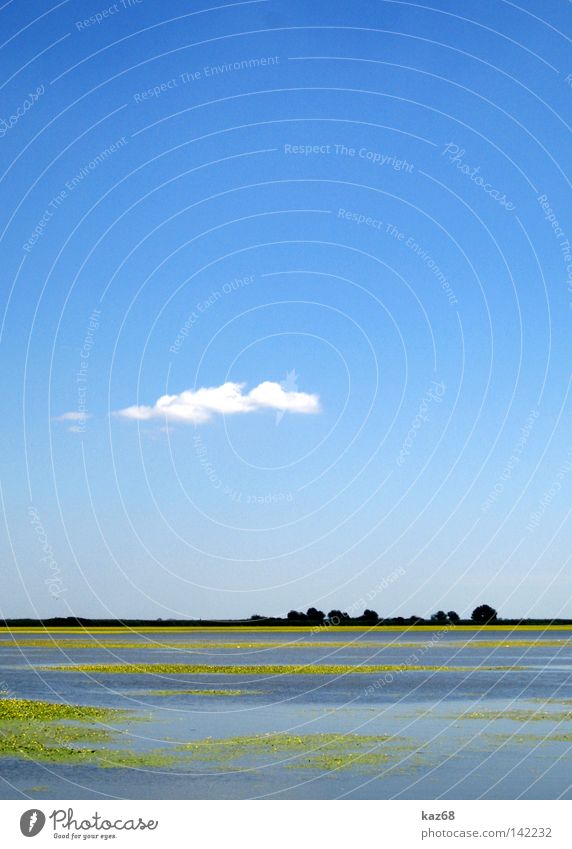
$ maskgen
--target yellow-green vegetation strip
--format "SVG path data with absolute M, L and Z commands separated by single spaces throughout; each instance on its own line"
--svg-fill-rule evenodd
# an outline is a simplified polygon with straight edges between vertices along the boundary
M 22 640 L 15 642 L 0 640 L 0 647 L 17 648 L 77 649 L 179 649 L 183 650 L 236 649 L 298 649 L 321 648 L 349 648 L 424 647 L 425 643 L 387 644 L 371 641 L 363 641 L 355 640 L 351 642 L 333 641 L 323 641 L 293 642 L 287 643 L 275 641 L 245 642 L 230 642 L 208 641 L 189 643 L 176 642 L 172 643 L 154 643 L 145 641 L 137 642 L 94 641 L 66 640 L 57 641 L 45 640 Z
M 291 769 L 314 769 L 322 772 L 326 771 L 355 768 L 377 768 L 390 762 L 398 762 L 403 754 L 412 752 L 416 746 L 404 740 L 386 735 L 368 735 L 329 733 L 298 735 L 283 733 L 264 734 L 229 738 L 200 740 L 184 744 L 180 749 L 191 754 L 196 761 L 239 767 L 246 760 L 249 764 L 253 758 L 272 763 L 278 762 Z
M 31 700 L 15 698 L 0 698 L 0 722 L 17 721 L 44 721 L 63 720 L 86 721 L 107 721 L 112 718 L 123 717 L 127 716 L 127 712 L 113 709 L 60 703 L 53 703 L 37 700 Z
M 260 675 L 333 675 L 356 674 L 373 674 L 387 672 L 402 672 L 411 671 L 436 672 L 512 671 L 524 669 L 519 666 L 488 666 L 470 667 L 466 666 L 392 665 L 336 665 L 324 664 L 302 665 L 207 665 L 185 664 L 76 664 L 70 665 L 39 667 L 43 671 L 83 672 L 97 674 L 189 674 Z
M 90 628 L 72 627 L 47 627 L 32 626 L 0 627 L 0 632 L 12 635 L 21 633 L 42 634 L 79 634 L 84 636 L 99 634 L 184 633 L 192 634 L 197 633 L 302 633 L 358 632 L 375 634 L 389 632 L 399 632 L 413 634 L 429 631 L 433 632 L 441 630 L 441 625 L 408 626 L 404 625 L 383 625 L 368 627 L 362 625 L 340 626 L 327 625 L 319 626 L 260 626 L 244 625 L 240 626 L 192 626 L 136 627 L 138 628 L 95 626 Z M 508 625 L 494 624 L 481 626 L 469 625 L 457 625 L 450 629 L 456 632 L 466 631 L 476 633 L 536 631 L 541 634 L 550 631 L 572 631 L 572 624 L 552 625 Z
M 156 696 L 175 696 L 184 695 L 203 696 L 226 697 L 236 697 L 246 695 L 258 695 L 263 691 L 232 689 L 225 690 L 213 689 L 192 689 L 180 690 L 166 689 L 164 690 L 148 690 L 143 695 Z
M 487 735 L 487 738 L 493 742 L 497 747 L 499 742 L 515 744 L 542 744 L 554 742 L 561 742 L 568 743 L 572 742 L 572 734 L 562 734 L 556 733 L 544 735 L 526 734 L 502 734 L 498 733 Z
M 137 752 L 127 749 L 93 748 L 95 744 L 108 744 L 112 739 L 112 735 L 103 738 L 102 732 L 91 729 L 84 729 L 83 735 L 72 740 L 67 736 L 43 734 L 39 730 L 31 731 L 22 728 L 11 731 L 3 731 L 0 735 L 0 758 L 31 760 L 35 763 L 50 762 L 94 765 L 103 768 L 137 768 L 167 766 L 174 764 L 177 759 L 168 752 L 160 751 Z
M 536 710 L 517 710 L 474 712 L 460 715 L 460 719 L 493 721 L 500 720 L 510 720 L 523 723 L 531 721 L 550 721 L 556 723 L 572 721 L 572 712 L 567 712 Z
M 462 641 L 444 641 L 438 644 L 429 643 L 422 643 L 421 646 L 425 646 L 429 645 L 432 648 L 447 648 L 451 647 L 460 648 L 517 648 L 521 647 L 528 648 L 539 648 L 572 647 L 572 640 L 567 639 L 557 640 L 543 640 L 518 640 L 496 641 L 484 640 Z
M 15 642 L 0 640 L 0 647 L 17 648 L 40 648 L 67 649 L 170 649 L 193 650 L 226 649 L 298 649 L 321 648 L 420 648 L 425 647 L 426 643 L 382 643 L 374 641 L 361 641 L 357 639 L 351 642 L 341 641 L 323 641 L 291 642 L 287 643 L 275 641 L 239 642 L 230 642 L 208 641 L 189 643 L 178 642 L 170 643 L 154 643 L 145 641 L 137 642 L 94 641 L 66 640 L 57 641 L 45 640 L 22 640 Z
M 420 642 L 406 641 L 387 643 L 369 640 L 335 641 L 280 642 L 276 641 L 233 642 L 205 641 L 189 643 L 178 642 L 160 643 L 143 640 L 139 642 L 83 640 L 54 640 L 27 639 L 15 641 L 0 640 L 0 647 L 13 648 L 78 649 L 104 649 L 108 650 L 125 649 L 179 649 L 183 650 L 238 649 L 309 649 L 314 648 L 373 649 L 458 648 L 549 648 L 572 647 L 572 640 L 530 640 L 496 641 L 485 640 L 463 641 Z

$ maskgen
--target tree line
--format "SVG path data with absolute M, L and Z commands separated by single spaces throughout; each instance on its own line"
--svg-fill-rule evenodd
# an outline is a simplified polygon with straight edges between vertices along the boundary
M 334 608 L 327 613 L 310 606 L 306 612 L 294 610 L 289 611 L 286 617 L 287 624 L 338 625 L 363 624 L 367 625 L 388 624 L 436 624 L 443 625 L 450 624 L 454 625 L 466 621 L 477 624 L 488 624 L 498 621 L 497 611 L 488 604 L 481 604 L 474 609 L 469 620 L 462 620 L 458 613 L 453 610 L 447 612 L 440 610 L 431 615 L 428 619 L 414 615 L 407 617 L 396 617 L 382 618 L 375 610 L 365 609 L 361 615 L 351 616 L 346 612 Z M 266 617 L 259 614 L 251 615 L 251 621 L 277 621 L 271 617 Z
M 460 618 L 456 612 L 439 610 L 427 618 L 414 615 L 407 617 L 382 617 L 376 611 L 367 609 L 360 615 L 355 616 L 340 610 L 330 610 L 327 614 L 312 606 L 305 612 L 291 610 L 286 617 L 254 615 L 245 619 L 210 619 L 198 618 L 161 619 L 129 618 L 109 619 L 72 616 L 41 619 L 23 618 L 0 619 L 0 628 L 8 629 L 21 627 L 50 628 L 80 627 L 88 630 L 99 627 L 130 628 L 147 627 L 159 629 L 169 627 L 207 627 L 218 628 L 244 626 L 284 627 L 290 625 L 304 625 L 310 627 L 326 627 L 334 625 L 379 626 L 429 626 L 465 625 L 486 626 L 500 622 L 504 625 L 516 626 L 521 625 L 547 626 L 572 625 L 572 619 L 560 618 L 499 618 L 496 610 L 486 603 L 476 606 L 469 619 Z

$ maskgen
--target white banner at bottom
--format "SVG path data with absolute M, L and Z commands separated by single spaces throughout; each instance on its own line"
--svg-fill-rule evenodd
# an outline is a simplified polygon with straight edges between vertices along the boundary
M 572 848 L 572 801 L 297 801 L 169 801 L 165 800 L 121 801 L 43 801 L 35 808 L 30 801 L 0 801 L 0 824 L 3 847 L 83 844 L 125 847 L 168 847 L 174 849 L 193 847 L 199 843 L 209 849 L 221 849 L 237 842 L 253 848 L 291 849 L 298 845 L 305 849 L 328 842 L 408 849 L 419 847 L 518 847 L 564 849 Z

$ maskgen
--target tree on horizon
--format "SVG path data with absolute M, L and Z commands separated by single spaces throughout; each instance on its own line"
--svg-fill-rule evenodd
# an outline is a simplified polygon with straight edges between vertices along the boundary
M 432 622 L 444 623 L 448 621 L 448 615 L 442 610 L 440 610 L 433 614 L 432 614 L 430 618 Z
M 473 611 L 471 617 L 472 621 L 481 624 L 485 624 L 497 620 L 497 611 L 488 604 L 483 604 L 476 607 Z

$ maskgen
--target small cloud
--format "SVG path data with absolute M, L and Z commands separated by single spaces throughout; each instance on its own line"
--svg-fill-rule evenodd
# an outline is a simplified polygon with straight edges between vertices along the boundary
M 85 433 L 85 429 L 86 421 L 92 417 L 90 413 L 78 411 L 73 411 L 69 412 L 66 412 L 61 415 L 54 418 L 55 421 L 68 422 L 75 423 L 67 428 L 68 432 L 77 433 Z
M 214 415 L 229 415 L 253 412 L 263 409 L 269 409 L 300 414 L 312 414 L 320 411 L 319 395 L 287 390 L 283 385 L 270 381 L 266 381 L 253 388 L 249 393 L 244 393 L 245 383 L 227 382 L 218 387 L 200 388 L 196 390 L 185 390 L 179 394 L 162 396 L 151 406 L 131 406 L 118 411 L 117 415 L 124 418 L 142 421 L 160 418 L 167 421 L 200 424 L 210 421 Z
M 64 421 L 83 422 L 92 417 L 90 413 L 75 411 L 70 411 L 62 414 L 54 419 L 56 421 Z

